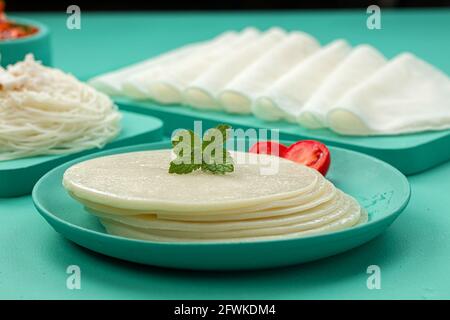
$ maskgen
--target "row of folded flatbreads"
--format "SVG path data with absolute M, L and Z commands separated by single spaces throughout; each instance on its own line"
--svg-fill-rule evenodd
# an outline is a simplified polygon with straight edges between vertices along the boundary
M 247 28 L 239 32 L 228 31 L 208 41 L 190 44 L 153 58 L 91 79 L 89 84 L 109 94 L 127 96 L 136 99 L 150 99 L 162 104 L 182 104 L 202 110 L 223 110 L 227 112 L 241 114 L 253 114 L 257 117 L 269 121 L 285 120 L 312 129 L 327 127 L 338 133 L 348 135 L 378 135 L 407 133 L 430 130 L 442 130 L 450 128 L 450 79 L 446 74 L 410 53 L 403 53 L 389 60 L 374 47 L 367 45 L 350 46 L 345 40 L 339 39 L 323 46 L 313 37 L 305 33 L 296 31 L 288 32 L 276 27 L 262 32 L 254 28 Z

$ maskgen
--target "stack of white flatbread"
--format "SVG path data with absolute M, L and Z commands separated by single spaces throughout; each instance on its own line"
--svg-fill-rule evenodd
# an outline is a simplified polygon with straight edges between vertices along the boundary
M 367 221 L 367 215 L 355 199 L 339 190 L 314 169 L 274 156 L 232 152 L 236 164 L 235 171 L 226 175 L 214 175 L 200 171 L 185 175 L 169 174 L 168 168 L 172 155 L 171 149 L 120 154 L 92 159 L 72 166 L 64 173 L 63 184 L 71 196 L 84 205 L 89 212 L 97 216 L 110 234 L 145 240 L 175 242 L 234 241 L 247 241 L 290 238 L 325 233 L 345 229 Z M 276 169 L 269 172 L 267 168 Z
M 149 99 L 164 104 L 184 104 L 198 109 L 217 110 L 240 114 L 253 114 L 257 117 L 269 121 L 285 120 L 309 128 L 329 128 L 344 135 L 375 135 L 398 134 L 430 130 L 441 130 L 450 128 L 450 80 L 447 75 L 424 61 L 409 53 L 403 53 L 388 61 L 378 50 L 368 45 L 351 46 L 345 40 L 339 39 L 322 46 L 310 35 L 296 31 L 287 32 L 280 28 L 275 27 L 262 32 L 254 28 L 247 28 L 239 32 L 228 31 L 208 41 L 187 45 L 143 62 L 93 78 L 90 83 L 97 88 L 111 95 L 123 95 L 137 99 Z

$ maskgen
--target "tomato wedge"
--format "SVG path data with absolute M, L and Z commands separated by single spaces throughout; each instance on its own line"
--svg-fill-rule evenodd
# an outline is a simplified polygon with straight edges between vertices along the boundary
M 295 143 L 288 147 L 279 143 L 271 141 L 264 141 L 256 143 L 250 148 L 249 152 L 253 153 L 278 155 L 279 156 L 315 169 L 325 176 L 329 168 L 331 160 L 329 150 L 323 143 L 313 140 L 303 140 Z
M 283 157 L 292 161 L 300 163 L 317 170 L 323 175 L 325 176 L 329 168 L 331 160 L 329 150 L 324 144 L 317 141 L 311 140 L 303 140 L 293 144 L 289 147 Z
M 252 153 L 263 154 L 268 154 L 275 155 L 280 157 L 284 157 L 286 152 L 289 149 L 284 145 L 276 142 L 268 141 L 261 141 L 263 142 L 258 142 L 253 145 L 248 152 Z

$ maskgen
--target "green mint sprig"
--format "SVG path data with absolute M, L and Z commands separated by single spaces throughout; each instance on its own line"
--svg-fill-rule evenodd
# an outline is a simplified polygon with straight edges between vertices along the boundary
M 176 158 L 170 162 L 169 173 L 180 174 L 188 174 L 200 169 L 201 171 L 219 175 L 223 175 L 234 171 L 234 161 L 229 151 L 225 149 L 225 144 L 229 136 L 230 125 L 222 124 L 214 128 L 207 130 L 203 136 L 203 139 L 201 138 L 191 130 L 179 130 L 176 135 L 172 138 L 172 144 Z

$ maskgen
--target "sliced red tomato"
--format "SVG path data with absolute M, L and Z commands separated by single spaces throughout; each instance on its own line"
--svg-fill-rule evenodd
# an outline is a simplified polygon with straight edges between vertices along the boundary
M 258 142 L 253 145 L 250 149 L 249 151 L 250 153 L 267 154 L 276 155 L 280 157 L 284 157 L 286 152 L 289 149 L 284 145 L 276 142 L 268 141 L 261 141 L 263 142 Z
M 284 158 L 288 159 L 292 161 L 300 163 L 317 170 L 323 175 L 325 176 L 329 168 L 331 160 L 329 151 L 327 147 L 322 143 L 314 140 L 302 140 L 291 145 L 285 153 Z

